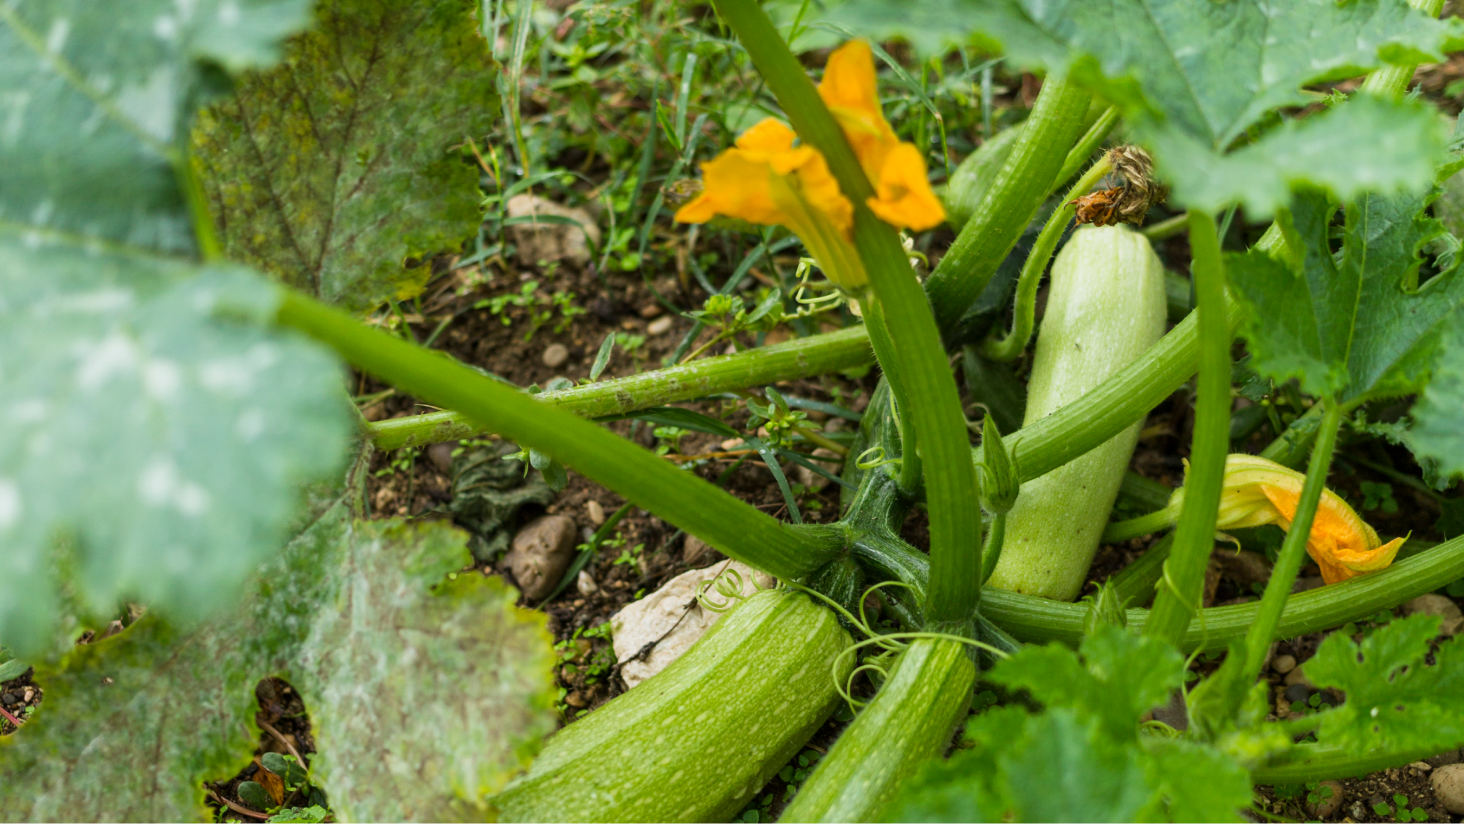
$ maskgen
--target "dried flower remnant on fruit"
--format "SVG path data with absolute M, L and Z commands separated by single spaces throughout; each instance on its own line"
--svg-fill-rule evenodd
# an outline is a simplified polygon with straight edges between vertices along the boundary
M 1147 210 L 1166 199 L 1169 190 L 1152 179 L 1152 160 L 1145 150 L 1131 146 L 1121 146 L 1109 151 L 1107 158 L 1115 173 L 1124 180 L 1123 184 L 1079 197 L 1071 203 L 1076 206 L 1076 223 L 1103 226 L 1115 225 L 1121 221 L 1142 226 Z
M 1234 454 L 1227 457 L 1222 494 L 1216 529 L 1235 529 L 1274 524 L 1288 531 L 1295 515 L 1305 478 L 1303 474 L 1257 456 Z M 1331 584 L 1390 566 L 1406 538 L 1402 536 L 1384 544 L 1376 533 L 1344 500 L 1329 489 L 1324 489 L 1306 545 L 1308 553 L 1320 568 L 1325 582 Z M 1183 504 L 1183 488 L 1174 493 L 1166 509 L 1176 521 Z
M 768 117 L 738 137 L 735 147 L 702 165 L 702 190 L 676 212 L 677 221 L 701 224 L 721 215 L 757 224 L 785 226 L 803 241 L 829 279 L 847 291 L 858 291 L 868 279 L 852 240 L 853 206 L 840 189 L 822 154 L 811 146 L 797 145 L 795 132 L 776 119 Z M 833 52 L 818 91 L 835 117 L 877 192 L 866 203 L 877 216 L 898 228 L 928 229 L 944 221 L 944 212 L 929 185 L 922 156 L 912 144 L 900 142 L 879 109 L 872 58 L 867 45 L 856 40 Z

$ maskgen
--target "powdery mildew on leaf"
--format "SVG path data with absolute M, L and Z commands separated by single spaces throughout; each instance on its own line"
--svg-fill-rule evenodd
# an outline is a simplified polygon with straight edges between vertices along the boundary
M 82 609 L 102 613 L 129 596 L 181 620 L 197 620 L 237 591 L 238 583 L 281 546 L 297 506 L 297 485 L 338 471 L 353 422 L 340 389 L 341 371 L 330 356 L 310 342 L 268 327 L 278 296 L 275 287 L 245 271 L 220 266 L 204 269 L 143 254 L 102 253 L 70 243 L 11 237 L 0 230 L 0 409 L 9 421 L 0 440 L 0 545 L 4 545 L 9 573 L 0 578 L 0 634 L 9 646 L 31 653 L 49 652 L 63 587 L 69 587 Z
M 473 14 L 477 4 L 460 0 L 369 2 L 362 0 L 328 0 L 319 4 L 316 28 L 291 40 L 280 67 L 246 75 L 233 97 L 203 112 L 194 136 L 197 164 L 227 252 L 327 301 L 358 309 L 371 308 L 389 297 L 414 295 L 427 277 L 428 268 L 404 269 L 405 259 L 449 249 L 473 233 L 479 222 L 478 170 L 449 149 L 472 138 L 480 141 L 498 111 L 490 56 Z
M 1245 332 L 1256 370 L 1279 381 L 1298 377 L 1304 390 L 1354 404 L 1370 397 L 1396 396 L 1418 391 L 1427 379 L 1443 333 L 1464 301 L 1464 280 L 1456 269 L 1436 276 L 1419 288 L 1413 287 L 1421 261 L 1419 250 L 1443 231 L 1438 222 L 1423 212 L 1431 197 L 1365 197 L 1347 208 L 1341 256 L 1333 256 L 1328 227 L 1335 210 L 1323 195 L 1312 192 L 1299 196 L 1291 213 L 1290 243 L 1300 246 L 1282 254 L 1301 269 L 1257 251 L 1227 257 L 1227 271 L 1237 297 L 1249 307 Z
M 233 69 L 269 62 L 279 39 L 307 22 L 306 0 L 200 0 L 186 4 L 167 0 L 133 0 L 114 6 L 81 0 L 24 0 L 0 6 L 0 125 L 0 222 L 86 235 L 167 251 L 188 251 L 194 246 L 189 218 L 172 171 L 182 131 L 204 80 L 200 57 Z
M 202 781 L 229 777 L 247 762 L 254 745 L 253 687 L 261 677 L 276 674 L 289 678 L 305 697 L 322 751 L 316 776 L 342 815 L 363 820 L 440 820 L 454 810 L 466 816 L 537 750 L 537 741 L 553 727 L 551 668 L 554 660 L 542 616 L 515 609 L 516 592 L 475 575 L 448 581 L 446 574 L 469 563 L 464 534 L 444 524 L 353 523 L 351 505 L 345 497 L 332 503 L 281 556 L 260 571 L 255 594 L 239 608 L 188 632 L 149 614 L 118 636 L 75 650 L 57 667 L 37 669 L 48 703 L 21 731 L 0 741 L 0 818 L 11 820 L 184 820 L 204 817 Z
M 1445 476 L 1464 474 L 1464 336 L 1456 317 L 1453 330 L 1446 336 L 1445 344 L 1434 365 L 1431 380 L 1413 410 L 1415 425 L 1408 434 L 1407 443 L 1417 454 L 1437 460 L 1439 474 Z

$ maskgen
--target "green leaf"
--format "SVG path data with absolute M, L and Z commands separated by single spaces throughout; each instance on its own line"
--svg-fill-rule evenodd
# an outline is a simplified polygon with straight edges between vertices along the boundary
M 1156 155 L 1158 175 L 1173 181 L 1171 200 L 1216 214 L 1228 205 L 1240 203 L 1251 220 L 1270 217 L 1289 203 L 1294 188 L 1304 183 L 1320 187 L 1346 202 L 1365 192 L 1387 194 L 1399 191 L 1423 192 L 1433 182 L 1437 161 L 1442 158 L 1445 140 L 1434 108 L 1419 101 L 1386 99 L 1360 94 L 1344 104 L 1303 120 L 1288 120 L 1253 143 L 1221 156 L 1201 139 L 1166 125 L 1142 130 Z
M 290 41 L 281 67 L 245 76 L 234 96 L 201 113 L 194 135 L 195 154 L 207 196 L 229 256 L 252 264 L 320 298 L 355 309 L 368 309 L 387 299 L 417 294 L 430 273 L 430 267 L 404 268 L 405 260 L 454 248 L 475 231 L 480 221 L 478 169 L 450 148 L 484 137 L 498 109 L 489 48 L 478 32 L 477 3 L 458 0 L 369 2 L 365 0 L 328 0 L 317 8 L 315 29 Z
M 201 268 L 141 253 L 107 252 L 36 233 L 20 238 L 0 233 L 0 405 L 8 425 L 0 437 L 0 544 L 5 545 L 10 573 L 0 578 L 0 637 L 23 654 L 49 651 L 64 592 L 93 615 L 111 611 L 126 596 L 184 621 L 199 619 L 237 591 L 238 583 L 282 545 L 297 508 L 297 485 L 338 470 L 353 421 L 340 388 L 341 370 L 316 344 L 270 328 L 278 288 L 231 266 Z
M 1000 41 L 1013 61 L 1066 74 L 1120 106 L 1140 137 L 1155 148 L 1160 172 L 1174 183 L 1173 201 L 1211 211 L 1243 199 L 1252 218 L 1265 217 L 1287 201 L 1286 187 L 1298 180 L 1333 189 L 1343 199 L 1360 190 L 1382 192 L 1424 188 L 1429 181 L 1418 169 L 1430 162 L 1444 143 L 1434 122 L 1421 117 L 1419 105 L 1371 103 L 1371 110 L 1334 115 L 1264 135 L 1249 134 L 1275 108 L 1310 103 L 1303 86 L 1360 75 L 1381 65 L 1435 62 L 1455 43 L 1464 27 L 1431 19 L 1401 0 L 1321 0 L 1197 2 L 1190 0 L 1118 0 L 1097 4 L 1080 0 L 942 0 L 914 15 L 898 0 L 854 0 L 835 15 L 839 22 L 860 28 L 862 20 L 883 35 L 912 32 L 917 25 L 933 27 L 942 43 L 965 32 L 980 31 Z M 1231 158 L 1221 156 L 1246 135 L 1256 141 Z M 1425 146 L 1425 154 L 1406 159 L 1393 148 Z M 929 47 L 931 34 L 918 39 Z M 1387 129 L 1382 144 L 1373 141 Z
M 175 253 L 194 249 L 190 217 L 173 178 L 184 131 L 197 102 L 218 75 L 204 61 L 234 70 L 271 61 L 277 41 L 306 22 L 306 0 L 204 0 L 183 4 L 168 0 L 133 0 L 115 7 L 65 0 L 25 0 L 0 6 L 0 123 L 4 123 L 0 154 L 0 223 L 106 239 Z
M 1202 821 L 1233 821 L 1239 819 L 1238 811 L 1249 806 L 1252 798 L 1252 786 L 1248 772 L 1237 764 L 1233 758 L 1216 750 L 1191 741 L 1154 737 L 1143 739 L 1145 756 L 1142 760 L 1147 782 L 1158 794 L 1163 809 L 1151 808 L 1146 818 L 1173 822 Z
M 1439 474 L 1449 478 L 1464 474 L 1464 331 L 1459 328 L 1456 324 L 1448 334 L 1441 353 L 1433 365 L 1432 378 L 1413 410 L 1414 425 L 1408 436 L 1408 445 L 1417 453 L 1437 463 Z M 1456 512 L 1449 522 L 1452 529 L 1441 531 L 1450 536 L 1464 534 L 1464 518 Z M 1446 507 L 1444 515 L 1448 517 L 1452 509 Z
M 469 562 L 462 533 L 443 523 L 352 522 L 351 492 L 332 503 L 286 551 L 260 571 L 252 595 L 240 608 L 189 631 L 150 613 L 115 637 L 73 649 L 59 666 L 38 667 L 37 680 L 47 688 L 47 703 L 18 734 L 0 740 L 0 772 L 24 793 L 0 793 L 0 818 L 15 820 L 180 820 L 204 817 L 202 781 L 226 779 L 247 763 L 255 746 L 253 687 L 262 676 L 279 673 L 303 695 L 320 751 L 311 763 L 313 779 L 326 789 L 341 820 L 439 820 L 482 814 L 479 804 L 535 753 L 540 737 L 553 729 L 552 653 L 542 615 L 513 607 L 518 595 L 499 580 L 461 571 Z
M 1298 377 L 1304 390 L 1354 405 L 1368 398 L 1403 395 L 1418 390 L 1426 380 L 1442 334 L 1464 298 L 1464 281 L 1456 271 L 1444 272 L 1414 290 L 1421 261 L 1419 250 L 1443 230 L 1424 210 L 1431 197 L 1365 197 L 1347 209 L 1340 256 L 1332 254 L 1330 221 L 1335 209 L 1319 192 L 1300 195 L 1290 216 L 1301 249 L 1291 249 L 1292 256 L 1300 258 L 1300 274 L 1259 250 L 1227 257 L 1227 270 L 1237 298 L 1249 308 L 1245 332 L 1257 371 L 1279 381 Z
M 1027 724 L 1026 739 L 1001 757 L 1017 821 L 1075 821 L 1114 822 L 1133 821 L 1151 797 L 1137 749 L 1123 747 L 1099 734 L 1096 724 L 1085 729 L 1070 710 L 1057 709 L 1036 717 Z
M 1464 648 L 1455 640 L 1446 641 L 1433 652 L 1433 665 L 1425 662 L 1441 621 L 1435 616 L 1417 615 L 1394 621 L 1369 633 L 1359 644 L 1339 632 L 1328 637 L 1304 667 L 1307 677 L 1317 686 L 1338 688 L 1346 696 L 1343 704 L 1322 714 L 1318 742 L 1359 751 L 1416 749 L 1436 746 L 1440 750 L 1464 744 Z
M 998 664 L 989 675 L 990 680 L 1011 688 L 1024 688 L 1046 706 L 1075 708 L 1084 718 L 1099 718 L 1108 736 L 1121 740 L 1134 738 L 1139 718 L 1146 712 L 1166 702 L 1172 692 L 1183 684 L 1183 660 L 1177 651 L 1159 639 L 1138 636 L 1113 625 L 1101 625 L 1080 646 L 1081 661 L 1067 648 L 1056 644 L 1025 648 L 1022 653 Z

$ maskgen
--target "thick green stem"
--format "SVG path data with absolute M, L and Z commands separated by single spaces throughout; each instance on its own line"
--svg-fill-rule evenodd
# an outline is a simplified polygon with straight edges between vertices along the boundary
M 1260 785 L 1299 784 L 1312 781 L 1360 776 L 1426 759 L 1448 748 L 1432 747 L 1421 748 L 1405 746 L 1359 753 L 1355 748 L 1301 744 L 1287 751 L 1278 763 L 1257 768 L 1251 772 L 1253 782 Z
M 816 335 L 663 369 L 537 395 L 536 399 L 586 417 L 621 415 L 654 406 L 699 398 L 714 394 L 864 366 L 874 359 L 864 325 L 829 333 Z M 485 430 L 457 412 L 439 412 L 386 420 L 370 424 L 367 431 L 377 449 L 388 450 L 472 437 Z
M 1247 671 L 1251 680 L 1259 674 L 1293 584 L 1306 555 L 1306 547 L 1317 507 L 1323 494 L 1343 414 L 1342 406 L 1333 402 L 1327 402 L 1295 513 L 1260 604 L 1256 622 L 1250 629 L 1246 638 Z
M 834 557 L 847 541 L 841 526 L 795 530 L 690 473 L 676 468 L 647 450 L 565 410 L 557 409 L 436 353 L 361 324 L 351 316 L 295 292 L 284 291 L 277 317 L 278 324 L 300 330 L 335 349 L 345 360 L 428 401 L 462 411 L 469 420 L 548 455 L 731 556 L 779 577 L 796 578 L 810 573 Z
M 989 339 L 983 343 L 982 354 L 991 360 L 1012 361 L 1021 355 L 1030 340 L 1035 322 L 1035 308 L 1037 289 L 1058 241 L 1066 230 L 1075 212 L 1074 199 L 1086 193 L 1113 169 L 1106 156 L 1093 164 L 1068 192 L 1048 220 L 1035 242 L 1025 262 L 1018 281 L 1012 328 L 1004 337 Z
M 905 390 L 897 367 L 892 366 L 897 363 L 896 345 L 888 330 L 881 305 L 877 299 L 864 301 L 864 313 L 870 341 L 894 399 L 893 406 L 899 424 L 900 440 L 900 467 L 899 480 L 902 491 L 907 495 L 913 495 L 919 487 L 922 474 L 921 465 L 912 415 L 907 410 L 913 408 L 914 402 Z
M 1103 544 L 1119 543 L 1166 529 L 1173 524 L 1172 514 L 1165 508 L 1130 520 L 1109 523 L 1103 533 L 1101 540 Z
M 1048 76 L 1005 165 L 928 280 L 927 286 L 941 330 L 949 333 L 987 284 L 1049 193 L 1082 130 L 1091 94 L 1065 79 Z
M 899 341 L 896 368 L 907 393 L 920 401 L 901 413 L 912 417 L 924 463 L 926 496 L 929 509 L 933 575 L 925 612 L 930 621 L 961 627 L 974 614 L 980 597 L 980 530 L 974 466 L 968 458 L 969 441 L 956 387 L 927 297 L 914 276 L 895 229 L 879 220 L 865 204 L 875 193 L 840 128 L 803 69 L 756 0 L 717 0 L 716 8 L 737 35 L 803 142 L 821 151 L 844 193 L 854 205 L 853 235 L 872 290 L 882 308 L 891 336 Z M 1060 148 L 1063 156 L 1072 143 L 1071 138 Z M 1085 93 L 1074 92 L 1086 108 Z M 1076 116 L 1080 122 L 1085 109 L 1081 107 Z
M 1189 222 L 1200 341 L 1200 357 L 1194 430 L 1184 503 L 1176 528 L 1173 547 L 1166 565 L 1165 585 L 1160 589 L 1144 633 L 1177 644 L 1196 611 L 1206 564 L 1212 549 L 1229 443 L 1230 378 L 1231 370 L 1230 349 L 1231 337 L 1224 307 L 1226 299 L 1220 245 L 1213 215 L 1191 210 Z

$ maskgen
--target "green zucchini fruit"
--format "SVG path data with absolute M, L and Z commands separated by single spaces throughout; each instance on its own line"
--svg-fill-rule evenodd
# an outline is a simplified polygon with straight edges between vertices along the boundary
M 529 771 L 488 801 L 503 821 L 724 821 L 735 815 L 798 750 L 833 712 L 839 699 L 830 670 L 837 656 L 853 642 L 832 611 L 802 593 L 772 589 L 750 597 L 715 624 L 691 649 L 661 672 L 551 737 Z M 846 656 L 837 677 L 848 678 L 854 656 Z
M 1037 340 L 1023 425 L 1027 427 L 1074 401 L 1141 356 L 1163 336 L 1166 313 L 1165 270 L 1145 238 L 1123 226 L 1079 228 L 1053 262 L 1048 300 Z M 1142 428 L 1141 420 L 1090 452 L 1022 486 L 1015 507 L 1008 513 L 1002 556 L 987 584 L 1025 594 L 1070 601 L 1079 594 Z
M 965 644 L 947 638 L 924 638 L 916 640 L 901 654 L 895 668 L 873 700 L 844 731 L 780 817 L 781 822 L 865 821 L 879 820 L 886 805 L 903 780 L 928 759 L 940 756 L 949 744 L 955 725 L 967 716 L 976 672 Z

